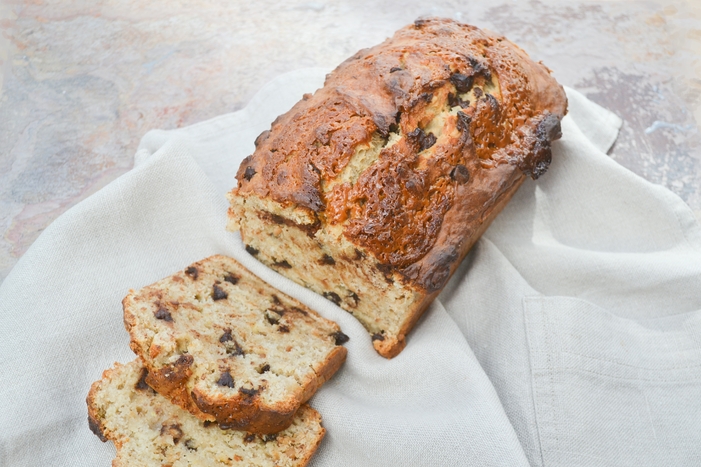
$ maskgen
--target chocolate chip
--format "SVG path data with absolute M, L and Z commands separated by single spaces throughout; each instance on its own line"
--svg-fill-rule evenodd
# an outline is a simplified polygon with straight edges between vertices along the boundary
M 393 67 L 389 70 L 389 73 L 394 73 L 394 72 L 402 70 L 402 68 L 400 67 L 395 67 L 397 66 Z
M 483 92 L 481 88 L 478 87 L 474 89 L 473 93 L 476 98 L 480 98 L 483 94 Z
M 341 345 L 349 341 L 349 337 L 339 330 L 330 335 L 335 339 L 335 345 Z
M 470 76 L 460 73 L 455 73 L 450 76 L 450 82 L 455 86 L 456 90 L 460 93 L 464 93 L 469 92 L 473 85 L 474 80 L 474 76 Z
M 240 387 L 239 392 L 247 396 L 251 397 L 256 395 L 259 391 L 258 389 Z
M 224 343 L 230 341 L 234 340 L 233 339 L 230 329 L 225 329 L 223 334 L 222 335 L 219 340 L 220 343 Z
M 254 144 L 256 148 L 263 142 L 268 139 L 268 138 L 270 134 L 270 130 L 266 130 L 261 133 L 260 133 L 256 139 L 255 138 Z
M 355 254 L 355 260 L 359 260 L 363 259 L 365 255 L 360 250 L 356 249 L 354 250 Z
M 228 295 L 225 291 L 216 284 L 214 284 L 213 287 L 212 299 L 215 301 L 225 299 L 229 296 Z
M 227 353 L 231 356 L 233 357 L 238 356 L 244 356 L 245 354 L 244 350 L 242 348 L 235 339 L 232 338 L 232 339 L 229 344 L 226 344 L 227 348 Z
M 183 433 L 180 425 L 176 423 L 167 425 L 163 424 L 160 432 L 161 436 L 169 435 L 173 438 L 173 443 L 177 445 L 182 437 Z
M 249 443 L 254 441 L 256 437 L 256 435 L 252 433 L 247 433 L 245 437 L 244 438 L 244 442 Z
M 148 375 L 148 371 L 146 368 L 142 368 L 140 377 L 135 386 L 135 389 L 140 391 L 144 391 L 155 392 L 146 382 L 146 378 Z
M 448 95 L 448 101 L 449 107 L 460 107 L 464 109 L 469 107 L 470 103 L 470 102 L 462 99 L 458 96 L 456 94 L 450 93 Z
M 336 263 L 334 259 L 330 255 L 326 254 L 325 253 L 319 261 L 318 261 L 320 265 L 335 265 Z
M 274 325 L 279 323 L 279 317 L 273 315 L 268 312 L 266 312 L 265 315 L 266 320 L 270 323 L 268 324 Z
M 340 297 L 337 293 L 333 292 L 325 292 L 324 291 L 323 296 L 337 305 L 340 305 L 341 301 Z
M 382 333 L 376 333 L 372 334 L 372 341 L 384 341 L 385 337 Z
M 232 285 L 236 285 L 239 282 L 240 278 L 230 273 L 227 273 L 224 277 L 224 281 L 231 283 Z
M 281 305 L 282 302 L 280 300 L 277 296 L 273 294 L 271 297 L 273 301 L 273 303 L 277 305 Z
M 270 365 L 268 364 L 266 364 L 260 368 L 258 372 L 260 373 L 258 374 L 262 374 L 269 371 L 270 369 Z
M 160 306 L 156 312 L 154 312 L 155 319 L 163 320 L 167 322 L 172 322 L 173 320 L 170 312 L 165 309 L 165 308 L 161 307 Z
M 224 387 L 234 388 L 235 384 L 234 380 L 231 375 L 228 371 L 224 371 L 221 375 L 217 382 L 218 385 Z
M 184 441 L 184 445 L 188 450 L 193 451 L 197 451 L 197 447 L 195 445 L 193 440 L 192 439 L 188 439 Z
M 354 292 L 352 292 L 350 293 L 351 297 L 354 301 L 355 306 L 357 306 L 359 304 L 360 300 L 359 296 Z
M 425 25 L 428 21 L 424 19 L 418 19 L 414 21 L 414 24 L 415 28 L 419 29 Z
M 249 245 L 246 245 L 245 248 L 248 253 L 254 256 L 256 256 L 259 252 L 259 250 L 258 250 L 253 247 Z
M 257 173 L 253 167 L 249 166 L 245 169 L 245 171 L 243 177 L 245 180 L 250 181 L 255 174 Z
M 287 260 L 284 260 L 280 261 L 273 263 L 273 266 L 286 269 L 291 269 L 292 267 Z
M 469 132 L 471 120 L 471 117 L 465 113 L 461 111 L 457 113 L 458 120 L 457 123 L 457 128 L 462 132 Z
M 416 128 L 416 129 L 406 135 L 410 142 L 419 146 L 419 152 L 428 149 L 436 143 L 437 139 L 435 135 L 431 133 L 426 133 L 420 128 Z
M 290 330 L 288 326 L 283 324 L 278 327 L 278 331 L 282 333 L 289 333 Z
M 305 316 L 308 316 L 308 312 L 298 307 L 296 307 L 294 306 L 289 309 L 292 311 L 300 313 Z
M 194 280 L 197 280 L 198 276 L 198 270 L 196 267 L 192 266 L 189 267 L 185 269 L 185 273 L 189 276 Z
M 277 436 L 277 433 L 272 433 L 274 434 L 267 434 L 262 437 L 263 441 L 266 442 L 272 441 L 276 440 Z
M 207 420 L 206 419 L 203 423 L 203 425 L 206 429 L 207 428 L 215 424 L 215 422 Z
M 456 181 L 460 184 L 466 184 L 469 180 L 469 172 L 466 166 L 462 164 L 457 164 L 453 169 L 450 175 L 452 179 Z

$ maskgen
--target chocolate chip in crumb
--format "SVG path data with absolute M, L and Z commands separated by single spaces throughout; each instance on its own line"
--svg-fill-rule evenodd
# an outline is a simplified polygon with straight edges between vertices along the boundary
M 235 285 L 239 282 L 240 278 L 230 273 L 228 273 L 224 276 L 224 280 L 227 282 L 232 283 L 230 284 Z
M 155 392 L 146 382 L 146 378 L 148 375 L 148 371 L 146 368 L 142 368 L 140 377 L 135 386 L 135 389 L 141 391 L 146 391 Z
M 256 256 L 259 252 L 260 251 L 250 245 L 246 245 L 245 248 L 247 252 L 253 256 Z
M 258 370 L 259 374 L 262 374 L 269 371 L 270 370 L 270 366 L 269 364 L 265 364 Z
M 354 306 L 356 306 L 359 304 L 360 300 L 359 296 L 354 292 L 351 292 L 350 294 L 351 298 L 354 302 Z
M 259 391 L 258 389 L 251 388 L 247 388 L 241 387 L 239 390 L 239 392 L 247 396 L 251 397 L 256 395 Z
M 287 260 L 281 260 L 283 261 L 278 261 L 274 263 L 273 262 L 273 266 L 285 269 L 291 269 L 292 267 Z
M 277 436 L 276 432 L 272 434 L 267 434 L 262 436 L 263 441 L 267 443 L 267 442 L 276 440 Z
M 340 297 L 337 293 L 333 292 L 325 292 L 324 291 L 323 296 L 337 305 L 340 305 L 341 301 Z
M 275 315 L 268 312 L 266 312 L 265 315 L 265 317 L 269 324 L 274 325 L 279 323 L 279 317 Z
M 243 177 L 246 181 L 250 181 L 256 173 L 257 173 L 253 167 L 249 166 L 247 167 L 246 168 Z
M 185 269 L 185 273 L 189 276 L 194 280 L 197 280 L 198 276 L 198 270 L 196 267 L 192 266 L 189 267 Z
M 469 180 L 469 172 L 466 166 L 462 164 L 457 164 L 451 172 L 450 176 L 454 180 L 460 184 L 466 184 Z
M 220 343 L 224 343 L 230 341 L 234 340 L 233 339 L 231 332 L 231 329 L 225 329 L 223 334 L 222 335 L 219 340 Z
M 193 440 L 192 439 L 188 439 L 184 441 L 184 445 L 188 450 L 193 451 L 197 451 L 197 448 Z
M 214 284 L 213 287 L 212 299 L 215 301 L 225 299 L 229 296 L 228 295 L 225 291 L 216 284 Z
M 403 69 L 400 67 L 394 66 L 396 67 L 392 67 L 389 71 L 389 73 L 393 73 L 397 71 L 401 71 Z
M 374 333 L 372 336 L 372 341 L 376 341 L 376 340 L 380 341 L 384 341 L 385 337 L 382 333 Z
M 308 312 L 298 307 L 297 307 L 294 306 L 289 309 L 292 311 L 297 312 L 305 316 L 308 316 Z
M 238 343 L 235 339 L 232 338 L 231 344 L 227 344 L 227 353 L 231 356 L 245 356 L 245 353 L 243 349 Z
M 244 442 L 249 443 L 254 441 L 256 437 L 256 435 L 252 433 L 247 433 L 245 437 L 244 438 Z
M 458 120 L 456 125 L 458 129 L 462 132 L 469 132 L 471 120 L 471 117 L 465 113 L 461 111 L 457 113 Z
M 227 371 L 226 371 L 221 374 L 219 380 L 218 378 L 217 383 L 219 386 L 233 388 L 235 387 L 235 382 L 233 378 L 229 372 Z
M 164 308 L 163 307 L 159 307 L 157 311 L 154 312 L 154 316 L 156 319 L 163 320 L 167 322 L 172 322 L 173 320 L 171 313 Z
M 177 423 L 168 424 L 164 423 L 161 428 L 160 433 L 162 437 L 168 435 L 172 437 L 173 443 L 177 445 L 182 437 L 183 433 L 180 425 Z
M 335 339 L 335 345 L 341 345 L 349 341 L 350 340 L 349 336 L 348 336 L 341 331 L 339 330 L 330 335 Z
M 334 259 L 330 255 L 326 254 L 325 253 L 319 261 L 319 265 L 335 265 L 336 263 Z
M 207 420 L 206 419 L 203 423 L 203 425 L 206 429 L 207 428 L 215 424 L 215 422 Z
M 290 330 L 288 326 L 283 324 L 278 327 L 278 331 L 282 333 L 289 333 Z
M 475 97 L 476 98 L 480 98 L 484 94 L 482 89 L 478 87 L 474 89 L 473 93 Z
M 363 259 L 365 255 L 359 250 L 357 249 L 355 249 L 355 260 L 359 260 Z

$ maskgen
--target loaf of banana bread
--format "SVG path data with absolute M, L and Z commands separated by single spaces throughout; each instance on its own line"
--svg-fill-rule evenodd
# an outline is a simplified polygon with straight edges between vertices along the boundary
M 202 421 L 174 405 L 151 389 L 145 382 L 147 371 L 137 360 L 125 365 L 116 364 L 114 368 L 105 371 L 101 380 L 93 383 L 87 399 L 89 428 L 103 441 L 112 440 L 118 451 L 112 465 L 116 467 L 153 466 L 226 466 L 239 465 L 279 467 L 301 467 L 306 466 L 325 434 L 319 414 L 309 406 L 303 405 L 298 411 L 287 429 L 274 435 L 258 435 L 241 431 L 222 429 L 214 423 Z
M 255 152 L 243 161 L 237 173 L 237 185 L 230 193 L 229 230 L 239 230 L 248 251 L 276 271 L 328 298 L 360 320 L 371 335 L 375 349 L 386 358 L 395 357 L 404 347 L 407 333 L 450 278 L 464 256 L 528 175 L 535 179 L 545 172 L 551 160 L 551 142 L 560 137 L 560 119 L 565 115 L 567 103 L 563 88 L 551 77 L 550 71 L 504 37 L 447 19 L 425 19 L 406 27 L 378 46 L 359 51 L 328 75 L 323 88 L 305 97 L 257 138 Z
M 313 395 L 318 388 L 340 368 L 346 357 L 346 349 L 341 345 L 349 339 L 335 323 L 325 319 L 296 300 L 281 293 L 257 277 L 232 258 L 216 255 L 193 264 L 178 273 L 136 291 L 131 291 L 123 300 L 125 325 L 130 335 L 130 347 L 143 361 L 148 371 L 146 383 L 174 403 L 203 420 L 215 421 L 223 427 L 265 434 L 275 433 L 286 428 L 292 421 L 296 410 Z

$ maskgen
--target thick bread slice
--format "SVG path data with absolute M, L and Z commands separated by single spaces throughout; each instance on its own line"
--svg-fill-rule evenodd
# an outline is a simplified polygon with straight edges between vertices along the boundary
M 154 466 L 264 466 L 289 467 L 306 465 L 317 448 L 325 433 L 319 413 L 305 404 L 299 409 L 289 427 L 276 435 L 259 435 L 233 430 L 222 430 L 216 424 L 202 421 L 174 405 L 151 389 L 144 381 L 147 370 L 137 360 L 125 365 L 116 363 L 114 368 L 105 371 L 101 379 L 93 384 L 87 398 L 89 427 L 102 441 L 113 440 L 118 454 L 111 464 L 115 467 Z
M 229 230 L 239 230 L 248 250 L 269 267 L 324 296 L 353 314 L 367 329 L 379 354 L 389 358 L 397 355 L 406 345 L 406 337 L 420 316 L 447 283 L 465 255 L 528 175 L 535 179 L 545 172 L 551 159 L 551 142 L 560 137 L 560 119 L 566 114 L 566 94 L 544 65 L 532 61 L 524 51 L 503 37 L 448 19 L 432 18 L 415 21 L 378 46 L 359 51 L 327 75 L 324 87 L 306 96 L 257 138 L 255 152 L 240 163 L 236 186 L 230 193 Z
M 131 337 L 130 347 L 142 359 L 149 372 L 147 381 L 149 385 L 175 403 L 203 420 L 216 421 L 225 427 L 259 433 L 275 433 L 287 427 L 299 406 L 310 398 L 320 386 L 338 370 L 346 358 L 346 349 L 342 345 L 348 338 L 334 322 L 325 319 L 295 300 L 281 293 L 251 273 L 234 259 L 218 255 L 198 262 L 171 276 L 135 292 L 131 291 L 123 301 L 125 325 Z

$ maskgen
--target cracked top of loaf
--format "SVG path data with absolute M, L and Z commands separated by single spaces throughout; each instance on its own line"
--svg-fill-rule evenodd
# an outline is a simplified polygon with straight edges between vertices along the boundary
M 551 158 L 550 142 L 560 137 L 559 122 L 566 112 L 567 100 L 563 89 L 550 75 L 550 71 L 504 37 L 447 19 L 425 19 L 406 27 L 378 46 L 359 51 L 327 76 L 324 87 L 305 97 L 256 139 L 256 152 L 244 160 L 238 171 L 236 194 L 271 199 L 296 213 L 296 221 L 313 230 L 323 227 L 338 230 L 349 241 L 373 255 L 380 265 L 398 272 L 411 282 L 432 293 L 443 287 L 464 243 L 489 217 L 500 196 L 528 175 L 535 179 L 546 171 Z

